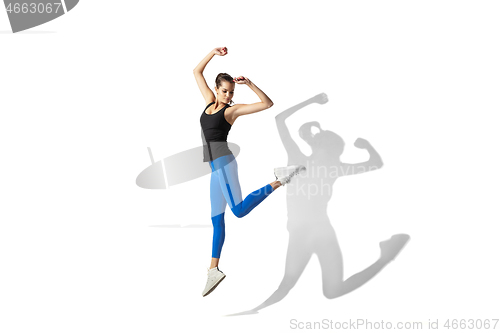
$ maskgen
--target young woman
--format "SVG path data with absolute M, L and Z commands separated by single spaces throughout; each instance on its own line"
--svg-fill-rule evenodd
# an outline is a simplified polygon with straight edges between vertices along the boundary
M 234 79 L 226 73 L 221 73 L 216 77 L 215 95 L 208 86 L 203 75 L 204 69 L 214 55 L 225 56 L 227 52 L 227 47 L 220 47 L 212 50 L 198 65 L 193 72 L 199 88 L 205 100 L 205 108 L 200 118 L 200 122 L 202 129 L 202 139 L 204 146 L 204 161 L 209 162 L 212 169 L 210 191 L 213 231 L 212 257 L 210 267 L 207 273 L 208 277 L 206 286 L 202 293 L 203 297 L 212 292 L 226 275 L 217 268 L 225 236 L 224 213 L 228 203 L 234 215 L 240 218 L 246 215 L 276 189 L 290 181 L 292 177 L 306 168 L 301 165 L 275 168 L 276 180 L 253 192 L 243 199 L 239 182 L 237 164 L 235 157 L 229 149 L 227 143 L 227 136 L 234 123 L 240 116 L 255 113 L 270 108 L 273 104 L 270 98 L 246 77 L 240 76 Z M 234 94 L 235 83 L 245 84 L 257 94 L 261 101 L 253 104 L 237 104 L 231 105 Z

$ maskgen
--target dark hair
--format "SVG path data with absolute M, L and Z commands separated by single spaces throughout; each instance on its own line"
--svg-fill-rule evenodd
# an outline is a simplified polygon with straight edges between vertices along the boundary
M 219 73 L 216 78 L 215 83 L 216 81 L 216 87 L 219 88 L 221 87 L 222 81 L 225 81 L 230 83 L 234 83 L 233 79 L 229 74 L 225 73 Z M 230 104 L 233 103 L 234 103 L 231 99 Z

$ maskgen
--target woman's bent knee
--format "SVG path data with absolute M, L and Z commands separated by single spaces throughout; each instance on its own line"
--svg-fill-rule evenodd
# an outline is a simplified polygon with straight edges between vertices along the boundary
M 241 204 L 238 205 L 232 208 L 231 209 L 233 213 L 236 217 L 241 218 L 245 216 L 246 215 L 241 208 Z

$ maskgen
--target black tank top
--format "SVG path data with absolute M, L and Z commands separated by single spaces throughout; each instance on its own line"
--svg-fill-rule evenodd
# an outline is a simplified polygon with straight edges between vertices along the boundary
M 232 125 L 228 123 L 224 116 L 224 112 L 229 105 L 227 104 L 219 111 L 210 115 L 205 112 L 209 106 L 216 102 L 212 102 L 207 105 L 200 118 L 200 122 L 202 130 L 201 133 L 203 145 L 203 161 L 205 162 L 212 161 L 222 156 L 228 155 L 233 153 L 229 149 L 227 142 L 227 137 Z

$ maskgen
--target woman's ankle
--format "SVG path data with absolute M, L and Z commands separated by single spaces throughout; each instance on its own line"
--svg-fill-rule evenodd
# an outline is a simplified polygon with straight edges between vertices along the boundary
M 269 184 L 273 189 L 273 191 L 280 187 L 282 184 L 278 181 L 273 181 L 273 182 Z

